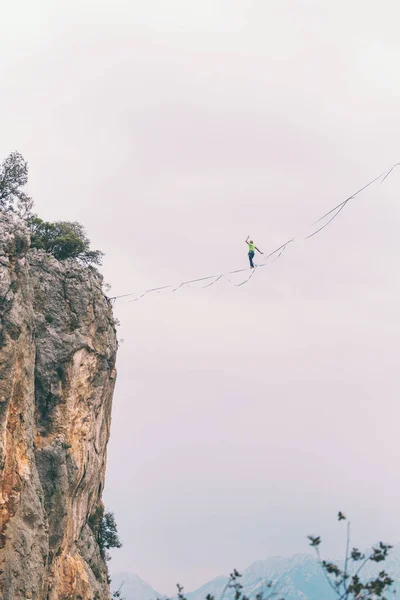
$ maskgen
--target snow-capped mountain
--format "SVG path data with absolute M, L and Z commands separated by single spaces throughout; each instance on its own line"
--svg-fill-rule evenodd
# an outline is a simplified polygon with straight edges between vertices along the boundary
M 274 590 L 287 600 L 334 600 L 335 596 L 326 581 L 323 573 L 313 557 L 309 555 L 296 555 L 289 558 L 277 557 L 255 562 L 242 572 L 240 582 L 243 586 L 243 593 L 253 599 L 258 593 L 268 596 L 268 582 L 274 582 Z M 188 600 L 204 600 L 208 593 L 219 599 L 228 581 L 228 577 L 219 577 L 194 592 L 186 594 Z M 231 600 L 235 594 L 232 590 L 228 590 L 224 596 L 226 600 Z
M 123 598 L 126 600 L 161 600 L 165 597 L 156 591 L 147 583 L 135 574 L 123 572 L 120 572 L 112 575 L 111 591 L 113 592 L 121 588 Z
M 242 576 L 240 581 L 243 586 L 243 593 L 252 599 L 258 594 L 263 593 L 267 598 L 268 594 L 267 582 L 274 582 L 274 591 L 278 592 L 285 600 L 336 600 L 336 596 L 330 587 L 320 567 L 312 555 L 300 554 L 289 558 L 281 557 L 275 557 L 255 562 L 246 569 L 241 571 Z M 113 576 L 113 589 L 117 589 L 124 580 L 123 593 L 125 600 L 154 600 L 164 598 L 147 584 L 134 575 L 120 573 Z M 390 552 L 389 559 L 383 563 L 370 564 L 363 570 L 364 578 L 371 578 L 384 568 L 396 583 L 395 589 L 400 592 L 400 545 Z M 219 576 L 193 592 L 185 592 L 186 600 L 204 600 L 208 594 L 219 600 L 229 580 L 228 576 Z M 234 595 L 232 590 L 227 590 L 224 595 L 224 600 L 232 600 Z M 386 593 L 387 598 L 394 598 L 392 594 Z M 128 583 L 132 577 L 132 584 Z

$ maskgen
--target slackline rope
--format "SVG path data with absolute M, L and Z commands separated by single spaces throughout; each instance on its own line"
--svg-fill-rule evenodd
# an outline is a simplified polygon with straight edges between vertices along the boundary
M 339 204 L 330 210 L 321 217 L 312 223 L 310 229 L 317 227 L 317 229 L 308 232 L 306 236 L 301 235 L 293 237 L 271 252 L 266 256 L 263 263 L 256 265 L 254 269 L 244 268 L 224 273 L 199 278 L 181 282 L 178 286 L 167 285 L 149 289 L 128 302 L 136 302 L 151 293 L 158 293 L 169 288 L 173 293 L 186 286 L 190 287 L 192 283 L 205 282 L 201 288 L 206 288 L 211 286 L 224 279 L 232 285 L 236 287 L 240 287 L 249 282 L 258 268 L 267 266 L 279 259 L 288 246 L 298 240 L 307 240 L 315 236 L 328 226 L 335 219 L 351 200 L 355 199 L 359 194 L 379 180 L 383 183 L 389 176 L 396 167 L 400 166 L 400 163 L 396 163 L 389 169 L 373 179 Z M 241 283 L 235 283 L 227 276 L 250 271 L 250 273 Z M 134 296 L 135 292 L 112 297 L 108 299 L 113 303 L 118 299 Z M 273 257 L 273 260 L 267 260 Z

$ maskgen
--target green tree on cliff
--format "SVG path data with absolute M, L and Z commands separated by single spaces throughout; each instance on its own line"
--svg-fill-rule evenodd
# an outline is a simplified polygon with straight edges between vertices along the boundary
M 33 200 L 21 189 L 28 183 L 28 164 L 20 153 L 16 151 L 10 154 L 0 165 L 0 209 L 16 213 L 23 218 L 29 217 L 33 206 Z
M 79 223 L 67 221 L 47 222 L 32 213 L 33 201 L 23 190 L 28 181 L 28 164 L 20 153 L 16 151 L 10 154 L 0 165 L 0 211 L 11 212 L 16 214 L 25 221 L 31 233 L 31 247 L 45 251 L 61 261 L 67 259 L 74 259 L 84 264 L 101 264 L 102 252 L 90 249 L 90 241 L 83 226 Z
M 110 556 L 106 551 L 113 548 L 121 548 L 122 545 L 119 539 L 115 517 L 113 513 L 109 511 L 105 512 L 103 506 L 97 506 L 89 518 L 88 523 L 97 541 L 102 557 L 109 561 Z

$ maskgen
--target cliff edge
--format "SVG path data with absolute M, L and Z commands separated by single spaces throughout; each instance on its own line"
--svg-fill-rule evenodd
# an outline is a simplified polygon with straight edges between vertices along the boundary
M 5 600 L 106 600 L 109 596 L 107 567 L 98 542 L 98 520 L 92 517 L 103 513 L 102 494 L 105 475 L 107 442 L 109 438 L 117 343 L 111 307 L 101 288 L 102 278 L 94 268 L 81 266 L 74 261 L 60 262 L 41 251 L 29 250 L 29 233 L 22 223 L 3 213 L 0 222 L 0 597 Z

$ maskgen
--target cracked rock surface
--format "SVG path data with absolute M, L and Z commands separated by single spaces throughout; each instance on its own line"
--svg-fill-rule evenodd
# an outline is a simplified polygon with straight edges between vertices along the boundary
M 109 598 L 107 568 L 96 541 L 96 531 L 89 517 L 101 511 L 106 462 L 106 451 L 110 428 L 112 396 L 115 382 L 116 336 L 111 307 L 101 288 L 102 278 L 96 270 L 70 261 L 59 262 L 41 251 L 29 250 L 29 235 L 24 225 L 9 215 L 0 214 L 0 577 L 0 598 L 6 600 L 105 600 Z

